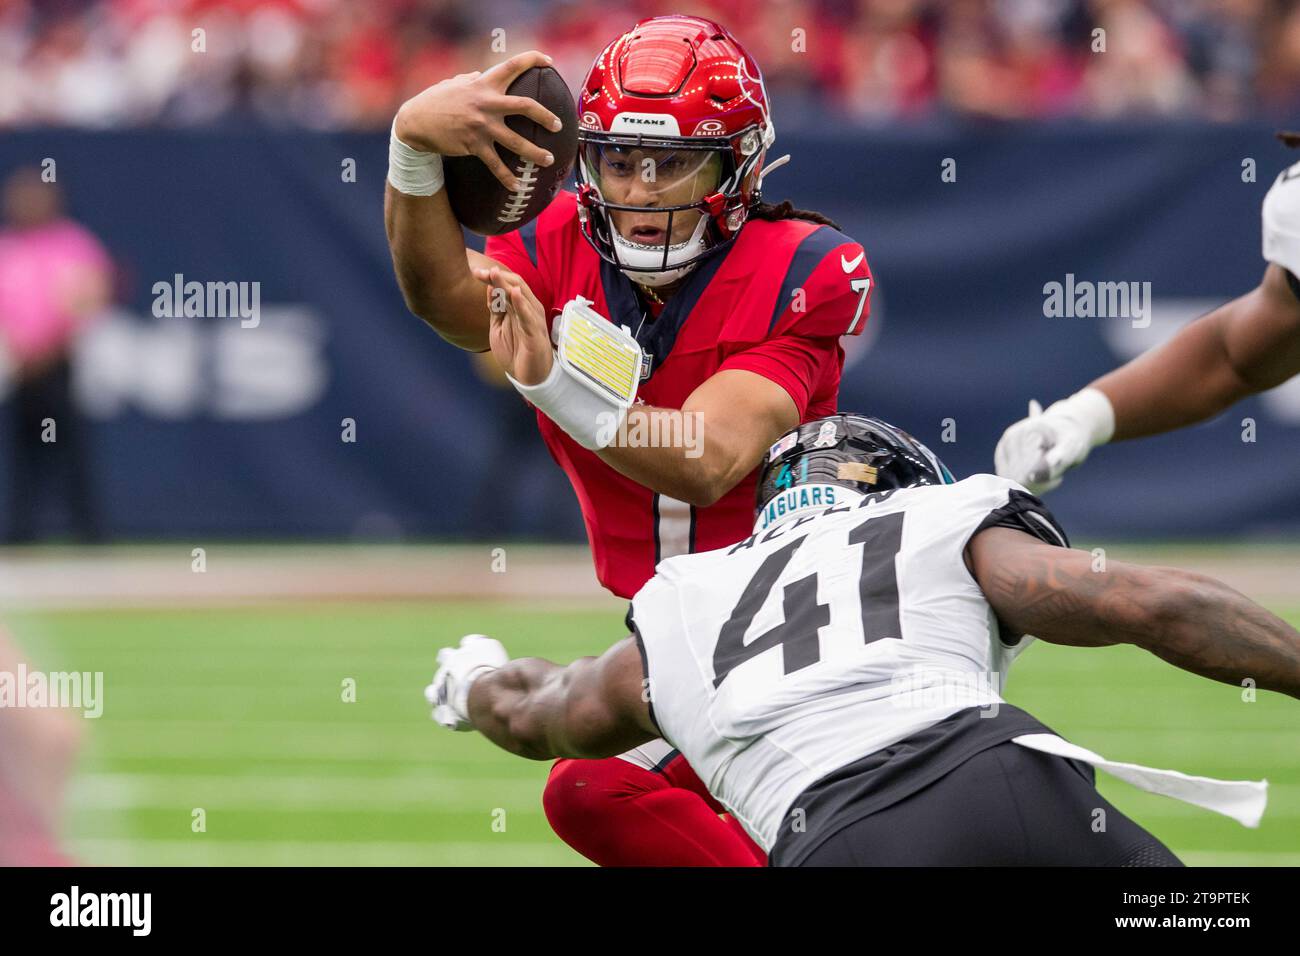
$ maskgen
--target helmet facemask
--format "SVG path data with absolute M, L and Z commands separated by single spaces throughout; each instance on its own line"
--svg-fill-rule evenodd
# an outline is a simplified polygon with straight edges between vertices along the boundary
M 601 255 L 635 281 L 648 286 L 663 286 L 687 275 L 696 264 L 734 236 L 748 213 L 740 194 L 740 180 L 751 176 L 762 156 L 758 149 L 737 168 L 735 148 L 729 138 L 678 139 L 582 132 L 580 138 L 578 169 L 580 214 L 584 234 Z

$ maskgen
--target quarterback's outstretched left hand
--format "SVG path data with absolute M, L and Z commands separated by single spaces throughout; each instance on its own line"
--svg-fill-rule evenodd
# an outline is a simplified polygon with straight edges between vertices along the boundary
M 522 277 L 498 265 L 489 269 L 473 268 L 473 276 L 487 286 L 488 302 L 490 316 L 489 341 L 492 352 L 502 369 L 520 383 L 530 386 L 543 382 L 550 373 L 554 358 L 554 350 L 547 327 L 545 310 Z
M 471 634 L 462 638 L 457 648 L 445 647 L 438 652 L 437 659 L 439 666 L 432 683 L 424 690 L 426 700 L 433 707 L 432 718 L 443 726 L 456 731 L 473 730 L 468 713 L 468 697 L 470 686 L 479 677 L 506 664 L 509 658 L 504 646 L 497 640 L 478 634 Z

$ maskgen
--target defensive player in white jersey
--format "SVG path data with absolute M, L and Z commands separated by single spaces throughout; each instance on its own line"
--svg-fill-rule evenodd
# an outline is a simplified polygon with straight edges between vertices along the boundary
M 1179 865 L 1171 851 L 1099 796 L 1090 764 L 1255 825 L 1264 807 L 1263 783 L 1218 781 L 1114 763 L 1068 743 L 999 695 L 1005 671 L 1033 634 L 1049 642 L 1081 646 L 1133 643 L 1188 671 L 1232 683 L 1250 676 L 1259 687 L 1300 696 L 1300 632 L 1218 581 L 1181 571 L 1113 563 L 1095 572 L 1091 554 L 1069 548 L 1065 535 L 1041 502 L 1012 481 L 985 474 L 957 482 L 931 452 L 905 433 L 875 419 L 839 414 L 802 425 L 773 445 L 760 475 L 755 534 L 732 547 L 665 560 L 633 600 L 633 634 L 602 655 L 563 667 L 538 659 L 509 660 L 500 642 L 475 634 L 438 653 L 440 668 L 426 693 L 438 722 L 455 730 L 477 729 L 504 749 L 529 758 L 606 756 L 661 735 L 681 750 L 714 794 L 768 852 L 772 865 Z
M 1083 462 L 1093 448 L 1113 440 L 1143 437 L 1181 428 L 1212 417 L 1247 396 L 1271 389 L 1300 373 L 1300 213 L 1300 166 L 1299 162 L 1281 173 L 1268 192 L 1262 208 L 1263 256 L 1268 264 L 1260 286 L 1187 325 L 1173 338 L 1042 411 L 1036 401 L 1030 401 L 1030 415 L 1006 429 L 994 453 L 997 474 L 1014 479 L 1039 495 L 1060 485 L 1064 472 Z M 1300 134 L 1282 134 L 1289 146 L 1300 146 Z

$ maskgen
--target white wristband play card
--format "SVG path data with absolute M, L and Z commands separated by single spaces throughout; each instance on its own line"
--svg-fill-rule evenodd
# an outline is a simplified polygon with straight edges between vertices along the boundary
M 556 321 L 556 331 L 558 358 L 577 381 L 608 400 L 612 399 L 624 408 L 630 407 L 635 399 L 641 373 L 642 350 L 633 336 L 592 309 L 590 301 L 579 296 L 567 303 Z

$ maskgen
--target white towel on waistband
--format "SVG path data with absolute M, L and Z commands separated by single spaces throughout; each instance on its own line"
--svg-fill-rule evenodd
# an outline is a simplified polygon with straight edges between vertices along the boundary
M 1069 742 L 1056 735 L 1039 733 L 1017 736 L 1011 741 L 1027 748 L 1088 763 L 1146 791 L 1172 797 L 1223 814 L 1250 828 L 1257 828 L 1267 803 L 1267 781 L 1222 780 L 1185 774 L 1177 771 L 1156 769 L 1135 764 L 1110 761 L 1093 752 Z

